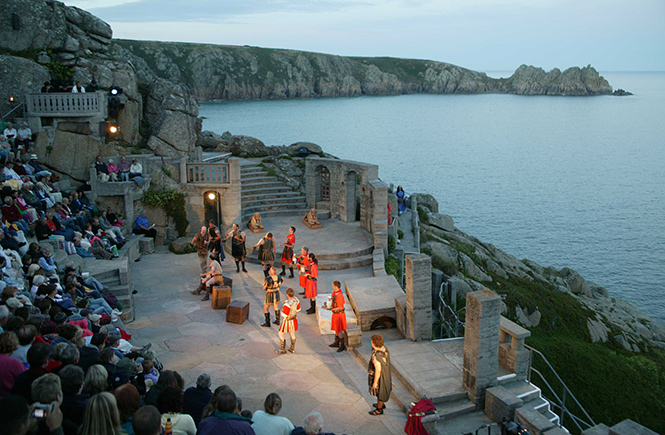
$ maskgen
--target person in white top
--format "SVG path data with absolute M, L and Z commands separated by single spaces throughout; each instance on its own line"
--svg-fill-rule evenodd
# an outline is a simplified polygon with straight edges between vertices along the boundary
M 266 398 L 264 404 L 265 411 L 257 410 L 252 417 L 253 424 L 251 426 L 256 435 L 290 435 L 295 426 L 287 419 L 288 418 L 277 416 L 282 406 L 282 401 L 280 397 L 277 393 L 270 393 Z
M 11 122 L 8 122 L 6 127 L 3 132 L 3 135 L 8 142 L 13 145 L 15 140 L 17 136 L 17 132 L 15 128 L 13 126 Z
M 84 87 L 82 85 L 80 81 L 76 81 L 76 83 L 74 87 L 72 89 L 72 93 L 86 93 L 86 91 Z
M 142 164 L 138 163 L 136 159 L 132 159 L 132 164 L 130 165 L 129 172 L 129 178 L 131 179 L 138 176 L 142 176 Z
M 27 150 L 29 144 L 32 140 L 32 134 L 31 130 L 24 121 L 21 128 L 17 131 L 16 145 L 23 145 Z
M 13 166 L 13 162 L 7 162 L 5 167 L 3 170 L 4 175 L 9 178 L 15 180 L 21 180 L 21 177 L 14 171 Z

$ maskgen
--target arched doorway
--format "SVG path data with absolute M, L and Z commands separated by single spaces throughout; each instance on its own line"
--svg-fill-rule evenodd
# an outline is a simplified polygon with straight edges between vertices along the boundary
M 353 222 L 358 220 L 357 215 L 359 211 L 359 206 L 357 198 L 357 192 L 358 174 L 354 171 L 349 171 L 346 176 L 346 222 Z
M 204 224 L 207 224 L 211 219 L 215 222 L 218 227 L 221 225 L 221 205 L 218 192 L 214 191 L 208 191 L 204 193 Z
M 382 316 L 373 321 L 370 330 L 387 329 L 388 329 L 392 328 L 396 326 L 396 320 L 388 316 Z
M 315 171 L 316 179 L 316 202 L 330 201 L 330 183 L 331 177 L 330 172 L 327 167 L 323 166 L 318 166 Z

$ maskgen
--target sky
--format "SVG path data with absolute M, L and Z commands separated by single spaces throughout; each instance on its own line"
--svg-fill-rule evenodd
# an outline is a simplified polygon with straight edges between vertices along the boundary
M 312 51 L 348 56 L 384 56 L 427 59 L 442 61 L 481 71 L 512 71 L 523 63 L 547 69 L 591 65 L 600 71 L 665 71 L 665 0 L 187 0 L 65 0 L 66 4 L 88 10 L 113 26 L 114 38 L 208 43 L 230 45 L 244 45 Z

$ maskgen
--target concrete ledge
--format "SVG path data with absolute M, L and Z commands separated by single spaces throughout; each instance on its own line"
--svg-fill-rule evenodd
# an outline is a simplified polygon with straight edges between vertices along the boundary
M 541 413 L 530 406 L 524 406 L 515 411 L 515 421 L 520 424 L 529 431 L 531 435 L 543 435 L 546 431 L 555 427 L 555 425 Z
M 501 422 L 504 418 L 509 419 L 514 419 L 516 409 L 523 406 L 523 401 L 518 396 L 501 386 L 486 389 L 485 408 L 485 413 L 490 419 L 496 422 Z
M 139 250 L 142 255 L 152 254 L 155 250 L 154 241 L 152 238 L 146 237 L 142 237 L 144 238 L 139 239 Z
M 600 424 L 586 430 L 582 432 L 582 435 L 608 435 L 610 430 L 610 428 L 604 424 Z
M 557 426 L 555 426 L 555 427 L 546 431 L 545 430 L 545 435 L 569 435 L 571 434 L 567 431 Z
M 629 419 L 627 419 L 609 428 L 609 435 L 657 435 L 657 433 Z

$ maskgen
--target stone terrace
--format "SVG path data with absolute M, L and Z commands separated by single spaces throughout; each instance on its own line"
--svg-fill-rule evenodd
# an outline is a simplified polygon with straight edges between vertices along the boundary
M 389 402 L 387 413 L 379 418 L 368 415 L 374 398 L 368 395 L 366 370 L 351 352 L 338 353 L 327 347 L 332 338 L 320 334 L 315 315 L 299 314 L 300 327 L 296 354 L 277 355 L 274 351 L 278 348 L 277 327 L 260 328 L 263 318 L 261 308 L 263 299 L 262 272 L 257 265 L 248 264 L 249 273 L 237 273 L 228 257 L 224 264 L 227 275 L 234 279 L 232 299 L 250 302 L 250 319 L 241 326 L 225 322 L 226 310 L 212 310 L 209 302 L 200 302 L 200 298 L 189 293 L 197 284 L 199 262 L 196 254 L 175 256 L 161 246 L 154 255 L 146 256 L 132 267 L 132 277 L 138 292 L 136 296 L 136 320 L 128 328 L 137 344 L 153 343 L 153 348 L 165 368 L 175 370 L 182 374 L 189 387 L 201 372 L 208 372 L 213 378 L 213 387 L 228 383 L 243 400 L 243 407 L 253 411 L 263 408 L 263 401 L 269 392 L 277 392 L 285 402 L 281 414 L 298 426 L 308 413 L 315 410 L 321 413 L 325 421 L 325 429 L 336 433 L 377 434 L 401 434 L 407 418 L 394 402 Z M 328 292 L 334 279 L 344 280 L 371 276 L 370 266 L 342 271 L 321 271 L 319 280 L 320 290 Z M 285 286 L 297 286 L 297 279 L 285 279 Z

